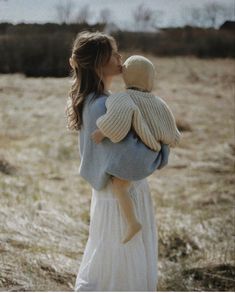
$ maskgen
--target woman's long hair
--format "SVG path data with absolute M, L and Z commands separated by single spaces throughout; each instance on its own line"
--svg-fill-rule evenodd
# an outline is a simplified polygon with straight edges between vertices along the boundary
M 80 130 L 82 125 L 82 113 L 84 101 L 86 96 L 94 91 L 95 98 L 104 93 L 104 84 L 102 80 L 102 68 L 111 58 L 113 46 L 112 45 L 116 41 L 110 36 L 100 32 L 88 32 L 86 31 L 78 34 L 73 44 L 71 59 L 73 65 L 72 76 L 72 85 L 69 92 L 66 109 L 67 123 L 68 130 Z

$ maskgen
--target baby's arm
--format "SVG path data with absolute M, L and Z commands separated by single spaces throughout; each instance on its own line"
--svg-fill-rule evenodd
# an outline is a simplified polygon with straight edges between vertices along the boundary
M 100 129 L 96 129 L 91 135 L 92 140 L 97 144 L 99 144 L 105 137 L 105 136 L 101 131 Z
M 113 143 L 117 143 L 126 137 L 131 128 L 133 112 L 134 103 L 131 99 L 128 94 L 124 93 L 120 93 L 113 95 L 109 96 L 106 101 L 106 106 L 107 110 L 106 113 L 97 119 L 96 124 L 105 137 L 109 138 Z

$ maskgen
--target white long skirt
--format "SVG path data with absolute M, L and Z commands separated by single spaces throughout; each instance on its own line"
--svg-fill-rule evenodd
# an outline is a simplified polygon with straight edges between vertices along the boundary
M 121 242 L 125 234 L 126 228 L 126 224 L 119 208 L 119 204 L 113 193 L 111 180 L 105 188 L 99 191 L 92 189 L 92 195 L 90 213 L 90 220 L 89 235 L 77 277 L 75 287 L 75 291 L 156 291 L 157 281 L 157 227 L 155 221 L 153 207 L 147 179 L 132 182 L 129 192 L 132 199 L 137 217 L 142 225 L 142 230 L 137 233 L 130 241 L 125 244 Z

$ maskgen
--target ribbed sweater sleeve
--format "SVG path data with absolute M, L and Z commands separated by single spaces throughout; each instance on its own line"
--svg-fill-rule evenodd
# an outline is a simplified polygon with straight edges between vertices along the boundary
M 103 134 L 107 137 L 114 143 L 116 143 L 120 141 L 127 135 L 131 128 L 133 113 L 136 106 L 127 93 L 121 93 L 119 94 L 112 95 L 107 98 L 105 105 L 107 109 L 106 113 L 97 119 L 96 124 Z

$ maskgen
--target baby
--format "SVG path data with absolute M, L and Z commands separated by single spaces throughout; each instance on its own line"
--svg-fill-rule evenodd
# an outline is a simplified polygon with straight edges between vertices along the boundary
M 175 147 L 178 143 L 181 135 L 177 128 L 173 114 L 165 102 L 160 97 L 154 96 L 151 92 L 153 85 L 155 73 L 154 67 L 150 60 L 142 56 L 135 55 L 128 58 L 123 65 L 123 77 L 126 87 L 126 92 L 111 95 L 107 98 L 106 103 L 107 110 L 105 114 L 98 118 L 96 122 L 98 129 L 93 132 L 91 136 L 95 143 L 100 143 L 104 138 L 108 138 L 114 143 L 121 141 L 128 133 L 132 129 L 143 142 L 146 146 L 155 151 L 159 152 L 161 148 L 160 143 L 167 144 L 171 147 Z M 128 192 L 131 182 L 119 178 L 113 177 L 112 180 L 114 193 L 117 197 L 121 210 L 127 223 L 127 232 L 122 242 L 126 244 L 142 227 L 138 221 L 135 214 L 133 204 Z

